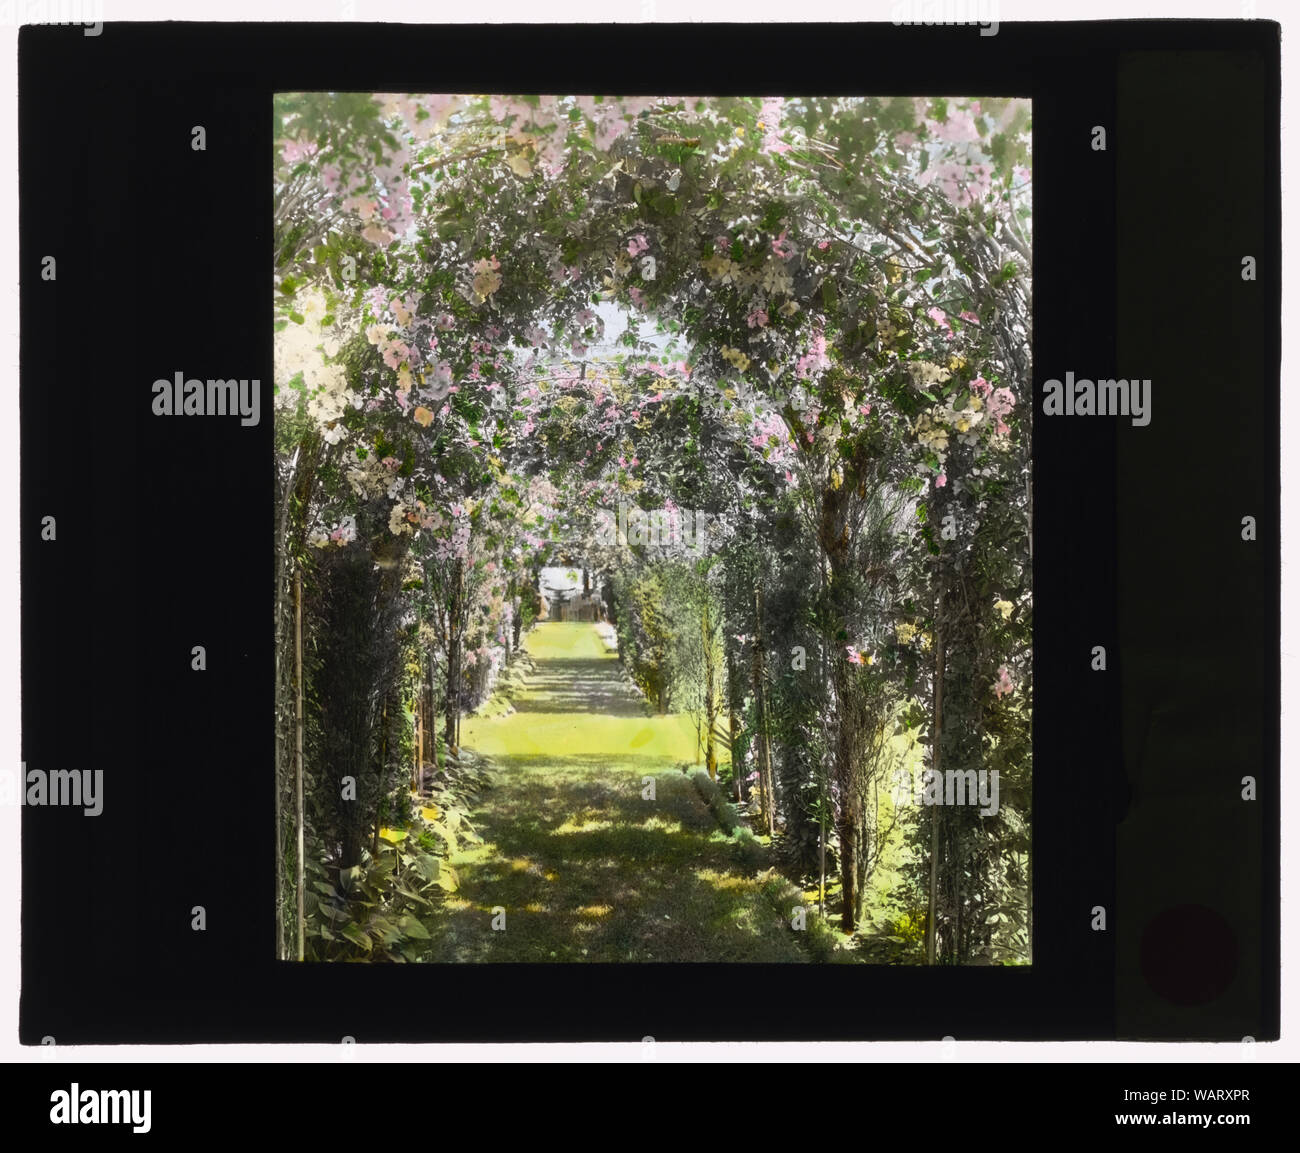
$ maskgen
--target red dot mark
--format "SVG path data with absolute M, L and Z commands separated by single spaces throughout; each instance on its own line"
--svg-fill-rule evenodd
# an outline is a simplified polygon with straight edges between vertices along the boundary
M 1235 976 L 1238 960 L 1238 943 L 1232 928 L 1220 914 L 1202 905 L 1188 904 L 1166 909 L 1152 918 L 1144 928 L 1141 945 L 1141 969 L 1148 986 L 1163 999 L 1177 1005 L 1203 1005 L 1221 996 Z

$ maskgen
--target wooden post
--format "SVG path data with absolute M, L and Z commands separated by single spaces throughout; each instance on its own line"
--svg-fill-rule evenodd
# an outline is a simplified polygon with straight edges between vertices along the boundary
M 302 962 L 305 958 L 305 878 L 304 855 L 304 770 L 303 757 L 304 735 L 304 703 L 301 570 L 295 572 L 294 596 L 295 616 L 296 735 L 295 739 L 296 845 L 297 959 Z
M 417 736 L 416 772 L 415 783 L 415 791 L 419 792 L 422 782 L 422 772 L 424 760 L 425 718 L 424 712 L 425 700 L 424 686 L 421 684 L 419 702 L 419 724 Z

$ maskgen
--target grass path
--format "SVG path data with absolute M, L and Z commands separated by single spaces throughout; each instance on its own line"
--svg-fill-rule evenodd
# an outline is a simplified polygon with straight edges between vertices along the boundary
M 447 900 L 448 918 L 434 948 L 434 960 L 508 962 L 805 961 L 808 954 L 769 895 L 781 891 L 780 882 L 759 880 L 762 850 L 754 842 L 727 838 L 718 827 L 690 778 L 676 766 L 695 759 L 695 732 L 686 716 L 648 716 L 643 699 L 623 678 L 619 665 L 591 624 L 541 623 L 526 640 L 537 668 L 507 716 L 467 719 L 462 728 L 462 744 L 491 758 L 501 769 L 499 785 L 484 794 L 473 819 L 484 844 L 465 846 L 450 859 L 461 885 Z M 492 930 L 493 909 L 505 909 L 505 930 Z M 643 799 L 644 777 L 655 778 L 655 800 Z

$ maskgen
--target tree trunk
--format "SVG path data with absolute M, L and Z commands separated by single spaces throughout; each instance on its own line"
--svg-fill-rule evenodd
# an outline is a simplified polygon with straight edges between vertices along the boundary
M 712 641 L 712 626 L 708 604 L 706 599 L 702 619 L 702 635 L 705 677 L 705 717 L 707 729 L 706 746 L 706 767 L 711 780 L 717 781 L 717 759 L 714 729 L 716 717 L 715 688 L 715 657 Z
M 860 768 L 858 763 L 860 711 L 854 678 L 844 652 L 843 638 L 852 634 L 854 602 L 851 580 L 851 544 L 846 522 L 852 489 L 849 485 L 825 488 L 821 495 L 818 538 L 829 573 L 829 582 L 824 586 L 828 615 L 823 641 L 834 655 L 829 672 L 836 705 L 836 735 L 834 743 L 833 779 L 840 795 L 836 825 L 840 837 L 841 927 L 846 933 L 856 930 L 862 899 L 859 882 L 866 837 L 862 816 L 862 792 L 859 786 Z
M 433 679 L 433 652 L 431 648 L 425 655 L 425 661 L 428 665 L 429 687 L 429 740 L 433 742 L 433 746 L 429 753 L 429 759 L 433 766 L 433 771 L 437 772 L 443 765 L 438 759 L 438 688 Z
M 373 859 L 378 859 L 381 822 L 385 790 L 384 786 L 386 770 L 388 727 L 387 723 L 388 709 L 388 700 L 386 695 L 381 716 L 381 734 L 379 763 L 377 770 L 377 794 L 371 851 Z
M 826 808 L 827 800 L 823 781 L 820 791 L 819 806 L 820 811 L 819 818 L 819 912 L 821 916 L 825 917 L 826 865 Z
M 423 758 L 424 716 L 423 686 L 421 687 L 416 700 L 415 733 L 412 774 L 410 785 L 410 790 L 413 794 L 418 792 L 420 772 Z
M 306 517 L 322 445 L 318 437 L 309 434 L 297 447 L 289 461 L 281 493 L 276 542 L 275 631 L 277 726 L 275 769 L 275 799 L 277 959 L 288 959 L 289 943 L 286 939 L 286 860 L 285 831 L 286 801 L 293 793 L 294 732 L 293 709 L 290 699 L 294 682 L 289 671 L 293 659 L 292 642 L 293 596 L 289 569 L 295 566 L 306 537 Z
M 841 928 L 847 933 L 855 930 L 859 920 L 862 897 L 859 882 L 861 857 L 864 852 L 862 808 L 856 773 L 857 717 L 852 694 L 851 676 L 842 662 L 835 677 L 838 712 L 836 747 L 837 776 L 841 786 L 839 827 L 841 860 L 840 865 L 842 892 Z
M 932 769 L 936 783 L 940 778 L 941 767 L 943 684 L 945 656 L 942 616 L 944 602 L 942 568 L 940 568 L 940 582 L 935 619 L 935 642 L 936 656 L 933 709 Z M 939 904 L 937 898 L 939 845 L 942 805 L 931 805 L 930 861 L 927 918 L 927 964 L 932 965 L 936 963 L 936 925 Z
M 763 602 L 761 586 L 756 586 L 754 592 L 755 614 L 755 634 L 753 648 L 753 682 L 756 701 L 756 759 L 758 763 L 763 800 L 763 808 L 769 836 L 774 836 L 776 829 L 775 814 L 776 802 L 768 736 L 768 722 L 764 683 L 765 679 L 764 657 L 762 644 Z
M 737 751 L 740 732 L 740 723 L 737 711 L 737 704 L 739 679 L 733 648 L 724 638 L 724 646 L 727 683 L 728 735 L 734 790 L 737 803 L 743 802 L 743 776 Z
M 451 605 L 449 609 L 447 689 L 445 739 L 450 757 L 458 756 L 459 712 L 459 689 L 461 678 L 461 653 L 463 562 L 459 559 L 455 562 Z
M 456 755 L 456 713 L 458 706 L 459 660 L 459 649 L 458 640 L 453 636 L 448 637 L 448 648 L 446 682 L 444 741 L 451 756 Z
M 830 617 L 826 643 L 834 646 L 835 659 L 831 667 L 831 681 L 836 697 L 837 730 L 834 748 L 834 778 L 839 790 L 839 810 L 837 824 L 840 838 L 841 928 L 848 933 L 856 929 L 862 900 L 859 882 L 861 857 L 865 846 L 858 764 L 859 732 L 858 698 L 840 638 L 850 632 L 852 597 L 849 584 L 850 546 L 844 523 L 847 489 L 843 488 L 825 490 L 822 500 L 819 540 L 830 569 L 830 581 L 827 589 Z
M 731 769 L 737 802 L 743 802 L 743 775 L 740 771 L 741 765 L 737 760 L 737 748 L 740 732 L 740 725 L 738 716 L 734 709 L 729 709 L 729 738 L 731 762 Z

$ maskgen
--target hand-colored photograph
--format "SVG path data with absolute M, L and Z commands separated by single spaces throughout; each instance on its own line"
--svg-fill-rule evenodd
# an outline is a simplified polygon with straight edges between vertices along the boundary
M 605 963 L 764 962 L 974 966 L 1031 965 L 1033 652 L 1030 355 L 1032 211 L 1031 102 L 1010 98 L 570 96 L 306 92 L 274 97 L 276 955 L 284 961 Z

